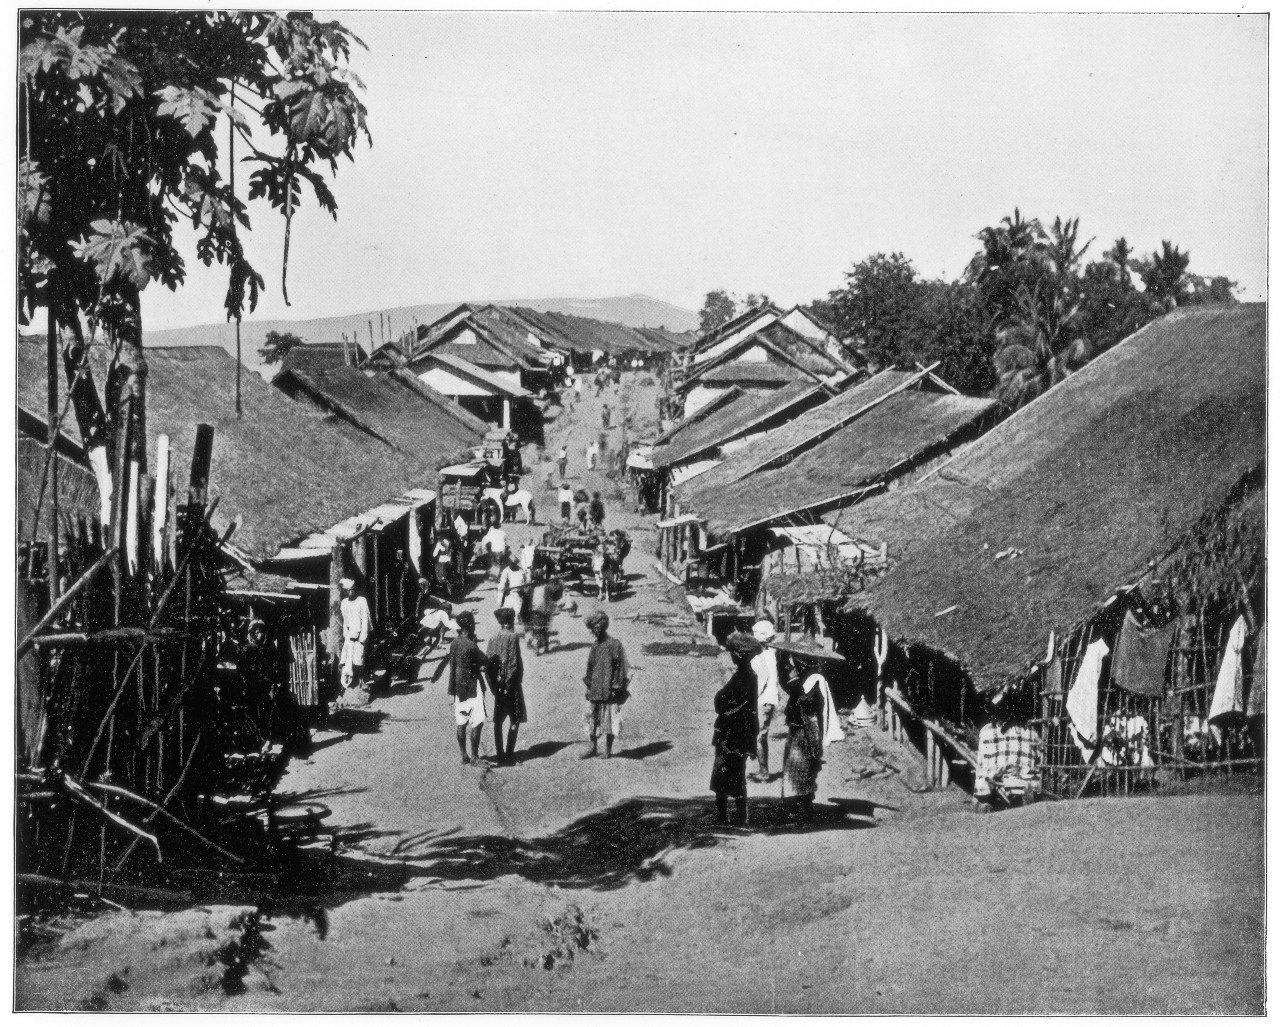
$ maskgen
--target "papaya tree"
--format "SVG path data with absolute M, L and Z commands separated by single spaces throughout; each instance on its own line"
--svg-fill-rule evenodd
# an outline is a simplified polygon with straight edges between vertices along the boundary
M 149 12 L 105 10 L 23 11 L 19 31 L 19 307 L 22 324 L 41 310 L 46 314 L 51 368 L 61 354 L 69 380 L 71 405 L 101 481 L 124 438 L 132 474 L 145 465 L 145 356 L 142 345 L 143 294 L 153 284 L 177 290 L 187 273 L 174 235 L 184 221 L 194 233 L 197 259 L 227 268 L 226 314 L 233 319 L 254 308 L 266 280 L 246 255 L 241 235 L 250 231 L 249 203 L 259 200 L 285 217 L 286 227 L 280 282 L 287 303 L 288 229 L 306 193 L 335 218 L 338 206 L 327 181 L 341 158 L 352 159 L 361 135 L 369 140 L 360 82 L 348 67 L 352 47 L 362 43 L 342 25 L 303 13 L 204 11 Z M 92 340 L 99 332 L 115 352 L 100 396 L 84 362 L 86 332 Z

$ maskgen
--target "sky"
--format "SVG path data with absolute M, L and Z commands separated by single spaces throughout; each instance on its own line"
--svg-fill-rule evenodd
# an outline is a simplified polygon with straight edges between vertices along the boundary
M 1263 15 L 914 15 L 412 12 L 334 14 L 369 44 L 352 62 L 364 82 L 372 140 L 337 176 L 338 221 L 308 204 L 294 222 L 287 308 L 280 292 L 281 222 L 267 207 L 256 207 L 249 250 L 269 284 L 255 317 L 312 317 L 415 303 L 542 296 L 603 296 L 642 292 L 697 310 L 708 289 L 766 293 L 782 303 L 806 301 L 837 287 L 853 262 L 878 251 L 902 251 L 928 277 L 956 278 L 976 247 L 975 232 L 1019 207 L 1027 217 L 1079 216 L 1095 257 L 1122 234 L 1142 254 L 1168 238 L 1190 252 L 1193 272 L 1231 276 L 1247 300 L 1267 297 L 1267 22 Z M 153 284 L 145 295 L 145 327 L 156 329 L 222 320 L 225 271 L 204 269 L 191 255 L 188 284 L 174 295 Z

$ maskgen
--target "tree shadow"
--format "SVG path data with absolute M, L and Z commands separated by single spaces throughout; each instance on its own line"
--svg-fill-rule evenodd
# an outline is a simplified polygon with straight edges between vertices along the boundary
M 663 740 L 649 743 L 628 749 L 615 752 L 612 758 L 636 760 L 640 760 L 669 751 L 673 748 L 673 743 L 668 740 Z
M 434 845 L 424 855 L 421 870 L 435 882 L 485 882 L 511 873 L 535 883 L 601 891 L 614 890 L 634 881 L 647 881 L 673 873 L 665 858 L 675 851 L 711 848 L 745 833 L 815 832 L 862 829 L 875 825 L 859 805 L 823 804 L 814 806 L 808 823 L 799 826 L 789 819 L 790 808 L 777 798 L 755 799 L 750 803 L 751 828 L 728 827 L 717 823 L 713 798 L 671 798 L 643 797 L 630 799 L 583 818 L 544 838 L 522 839 L 496 835 L 459 836 Z
M 380 733 L 383 721 L 389 717 L 388 712 L 365 709 L 340 708 L 331 712 L 324 727 L 328 730 L 339 731 L 348 735 Z
M 588 648 L 594 643 L 587 641 L 576 641 L 578 642 L 560 643 L 554 646 L 549 652 L 554 653 L 561 653 L 572 652 Z
M 529 761 L 551 757 L 574 743 L 569 741 L 543 741 L 516 751 L 515 758 L 515 764 L 521 764 Z
M 381 689 L 374 695 L 375 699 L 417 694 L 424 690 L 422 682 L 430 680 L 424 677 L 417 677 L 412 679 L 398 679 L 386 687 Z

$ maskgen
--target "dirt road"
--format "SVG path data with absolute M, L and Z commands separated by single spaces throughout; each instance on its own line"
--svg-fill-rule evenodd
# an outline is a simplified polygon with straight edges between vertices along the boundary
M 19 972 L 20 1008 L 287 1010 L 656 1010 L 726 1012 L 1257 1012 L 1262 1005 L 1262 796 L 1182 796 L 1044 804 L 1022 811 L 979 817 L 957 792 L 925 793 L 913 761 L 877 732 L 857 731 L 833 748 L 820 785 L 818 821 L 804 833 L 791 830 L 778 817 L 778 785 L 753 787 L 755 827 L 749 832 L 715 826 L 707 786 L 712 695 L 721 679 L 717 653 L 652 566 L 653 524 L 613 498 L 614 484 L 584 469 L 583 450 L 599 425 L 600 402 L 591 396 L 554 429 L 547 452 L 568 439 L 573 481 L 608 498 L 609 523 L 632 533 L 629 592 L 607 608 L 633 665 L 634 682 L 616 758 L 582 760 L 581 680 L 589 637 L 581 619 L 597 602 L 584 596 L 576 616 L 560 615 L 553 653 L 525 659 L 529 723 L 521 730 L 517 765 L 486 768 L 461 766 L 444 682 L 412 681 L 344 721 L 351 732 L 321 735 L 312 759 L 292 766 L 280 790 L 328 805 L 342 854 L 371 867 L 368 888 L 329 899 L 312 919 L 278 916 L 261 925 L 231 906 L 101 917 L 31 955 Z M 624 399 L 640 435 L 653 410 L 654 391 L 630 384 L 625 394 L 607 393 L 617 425 Z M 495 631 L 496 588 L 484 583 L 471 596 L 483 640 Z M 544 493 L 538 519 L 555 513 Z M 519 542 L 541 526 L 513 528 Z M 534 484 L 544 486 L 547 466 L 534 469 Z M 227 951 L 238 953 L 229 985 Z

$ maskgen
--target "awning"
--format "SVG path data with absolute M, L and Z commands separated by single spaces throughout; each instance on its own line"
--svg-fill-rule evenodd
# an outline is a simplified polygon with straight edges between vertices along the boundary
M 653 470 L 651 451 L 633 452 L 628 456 L 627 467 L 642 470 Z
M 807 525 L 770 528 L 775 537 L 786 540 L 799 551 L 797 555 L 801 566 L 824 567 L 883 562 L 887 554 L 884 547 L 876 547 L 855 540 L 836 527 L 824 523 Z
M 719 465 L 722 461 L 718 459 L 708 459 L 693 462 L 671 469 L 671 485 L 677 486 Z
M 658 521 L 656 526 L 659 528 L 670 528 L 691 523 L 701 523 L 704 519 L 692 514 L 684 514 L 673 518 Z
M 478 476 L 484 469 L 485 464 L 473 464 L 453 465 L 442 468 L 438 473 L 442 476 L 449 476 L 463 478 L 470 478 Z

